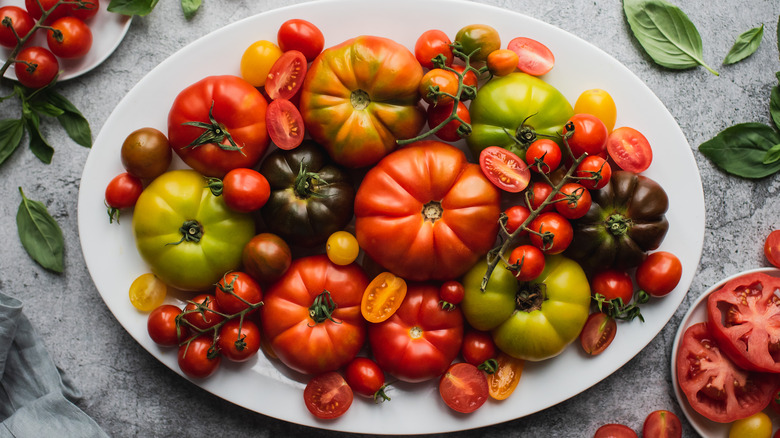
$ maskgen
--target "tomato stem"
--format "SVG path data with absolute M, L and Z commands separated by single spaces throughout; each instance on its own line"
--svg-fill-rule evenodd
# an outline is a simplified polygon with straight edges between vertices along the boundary
M 188 145 L 183 148 L 196 148 L 205 145 L 212 144 L 226 151 L 237 151 L 244 155 L 243 148 L 237 145 L 232 136 L 228 131 L 227 127 L 217 121 L 213 116 L 214 102 L 213 99 L 209 112 L 209 123 L 201 122 L 185 122 L 183 125 L 196 127 L 204 130 L 201 134 Z M 230 145 L 222 144 L 226 139 Z
M 198 243 L 203 235 L 202 227 L 197 220 L 189 220 L 184 222 L 178 231 L 182 234 L 182 238 L 177 242 L 171 242 L 165 245 L 177 245 L 183 242 L 191 242 Z
M 333 317 L 333 312 L 338 308 L 337 304 L 333 299 L 330 292 L 325 290 L 315 297 L 313 304 L 309 307 L 309 314 L 312 320 L 317 324 L 327 321 L 330 321 L 339 324 L 342 322 L 336 321 Z
M 317 173 L 308 171 L 305 163 L 301 161 L 298 173 L 294 182 L 294 189 L 296 197 L 300 199 L 307 199 L 311 197 L 318 198 L 326 198 L 317 188 L 321 186 L 326 186 L 329 184 Z

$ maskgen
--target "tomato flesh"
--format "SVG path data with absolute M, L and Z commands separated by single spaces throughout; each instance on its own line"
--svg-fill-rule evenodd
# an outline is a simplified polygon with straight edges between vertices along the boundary
M 764 248 L 764 252 L 765 256 L 770 263 L 776 267 L 780 268 L 780 230 L 775 230 L 770 233 L 765 242 Z
M 407 291 L 407 285 L 404 279 L 389 272 L 383 272 L 376 276 L 368 285 L 363 295 L 361 302 L 361 312 L 363 316 L 367 321 L 375 323 L 381 322 L 390 318 L 396 311 L 402 303 Z
M 509 397 L 513 393 L 517 386 L 521 377 L 525 362 L 524 360 L 518 359 L 501 352 L 497 358 L 498 365 L 495 372 L 487 376 L 490 397 L 496 400 L 503 400 Z
M 484 404 L 489 396 L 489 390 L 485 374 L 475 366 L 467 363 L 457 363 L 450 366 L 439 382 L 439 391 L 442 398 L 449 407 L 457 412 L 466 413 L 474 412 Z
M 303 395 L 305 404 L 308 410 L 316 417 L 322 419 L 331 419 L 336 418 L 342 415 L 348 410 L 352 403 L 354 396 L 352 390 L 343 377 L 335 371 L 331 371 L 316 376 L 309 381 L 304 390 Z
M 274 63 L 269 72 L 265 84 L 265 90 L 268 96 L 272 99 L 291 99 L 297 92 L 300 88 L 307 71 L 307 60 L 302 52 L 295 50 L 291 50 L 283 53 L 281 57 Z
M 628 127 L 622 127 L 616 129 L 610 133 L 607 142 L 607 150 L 611 158 L 621 169 L 635 173 L 640 173 L 646 170 L 650 166 L 653 157 L 652 150 L 649 142 L 643 134 L 635 129 Z
M 479 160 L 481 169 L 487 178 L 496 186 L 505 191 L 512 193 L 517 193 L 525 189 L 528 185 L 530 181 L 530 172 L 525 162 L 519 158 L 516 154 L 497 146 L 491 146 L 486 148 L 480 153 Z
M 286 99 L 277 99 L 272 101 L 268 106 L 265 118 L 269 137 L 274 144 L 281 149 L 288 150 L 296 148 L 303 142 L 305 129 L 302 116 L 296 106 Z
M 613 341 L 617 330 L 617 325 L 615 319 L 601 312 L 595 312 L 588 317 L 580 335 L 580 342 L 583 349 L 587 354 L 594 356 L 603 352 Z
M 643 424 L 642 433 L 642 437 L 673 438 L 680 438 L 682 435 L 682 425 L 680 419 L 672 412 L 665 410 L 657 410 L 650 413 L 646 418 Z
M 526 73 L 534 76 L 538 76 L 546 74 L 553 68 L 555 61 L 553 53 L 543 44 L 533 39 L 524 37 L 517 37 L 510 41 L 507 48 L 518 54 L 518 69 Z

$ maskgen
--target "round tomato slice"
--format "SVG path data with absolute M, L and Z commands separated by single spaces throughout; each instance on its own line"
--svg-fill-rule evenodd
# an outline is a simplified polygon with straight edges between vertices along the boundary
M 439 388 L 440 395 L 445 403 L 452 409 L 458 412 L 465 413 L 470 413 L 475 411 L 483 405 L 489 396 L 489 392 L 487 380 L 484 373 L 474 365 L 462 362 L 451 365 L 440 379 Z
M 554 56 L 550 49 L 543 44 L 533 39 L 524 37 L 517 37 L 510 41 L 507 48 L 517 54 L 519 58 L 518 65 L 518 69 L 530 75 L 537 76 L 543 75 L 547 73 L 553 68 L 555 61 Z
M 479 159 L 480 167 L 487 178 L 496 186 L 505 191 L 512 193 L 517 193 L 525 189 L 528 185 L 530 181 L 530 172 L 526 163 L 515 154 L 498 146 L 491 146 L 484 149 L 480 154 Z
M 780 279 L 763 273 L 755 273 L 740 276 L 724 284 L 722 288 L 712 293 L 708 298 L 707 309 L 712 334 L 722 349 L 738 366 L 750 370 L 776 373 L 780 372 L 780 307 L 777 305 L 780 293 Z
M 704 322 L 691 325 L 685 332 L 678 348 L 676 362 L 677 382 L 692 408 L 705 417 L 716 422 L 725 423 L 749 416 L 764 409 L 772 399 L 777 379 L 775 375 L 756 373 L 741 369 L 722 352 L 717 341 L 712 337 L 709 323 Z
M 407 285 L 404 279 L 389 272 L 382 272 L 371 281 L 364 292 L 361 302 L 361 312 L 364 318 L 369 322 L 376 323 L 384 321 L 390 318 L 400 306 L 403 301 L 407 291 Z
M 501 352 L 497 358 L 498 365 L 496 371 L 487 376 L 490 397 L 497 400 L 503 400 L 509 397 L 514 391 L 518 384 L 521 377 L 525 361 L 521 359 L 518 359 Z
M 304 138 L 305 130 L 302 116 L 297 108 L 289 100 L 283 99 L 275 99 L 268 105 L 266 115 L 266 123 L 271 141 L 280 149 L 289 150 L 296 148 L 301 144 Z
M 274 63 L 269 72 L 265 84 L 265 90 L 268 96 L 272 99 L 291 99 L 297 92 L 300 89 L 307 71 L 307 60 L 303 53 L 297 50 L 290 50 L 283 53 L 281 57 Z
M 609 155 L 612 159 L 621 169 L 635 173 L 640 173 L 646 170 L 650 166 L 653 156 L 650 144 L 646 137 L 640 132 L 635 129 L 628 127 L 622 127 L 616 129 L 610 133 L 607 142 L 607 150 Z
M 303 395 L 305 404 L 308 410 L 316 417 L 322 419 L 331 419 L 336 418 L 342 415 L 348 410 L 352 403 L 354 397 L 353 392 L 344 378 L 338 372 L 332 371 L 315 376 L 309 381 L 304 389 Z
M 593 438 L 638 438 L 636 432 L 632 429 L 625 425 L 616 423 L 611 423 L 600 426 L 595 433 Z

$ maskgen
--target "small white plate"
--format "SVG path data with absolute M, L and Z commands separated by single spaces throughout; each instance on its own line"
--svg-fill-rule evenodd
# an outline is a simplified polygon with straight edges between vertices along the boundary
M 696 431 L 703 436 L 713 438 L 728 437 L 730 423 L 720 423 L 712 421 L 701 415 L 693 409 L 677 384 L 676 361 L 679 343 L 686 329 L 692 325 L 707 320 L 707 297 L 713 292 L 718 290 L 727 282 L 744 275 L 759 273 L 763 273 L 780 278 L 780 270 L 772 267 L 765 267 L 745 271 L 735 274 L 722 280 L 708 289 L 696 300 L 683 318 L 676 334 L 672 349 L 671 364 L 672 379 L 676 396 L 684 414 Z M 765 412 L 771 416 L 775 416 L 774 411 L 768 408 Z M 777 423 L 777 419 L 773 418 L 773 423 Z
M 93 44 L 90 50 L 84 57 L 76 59 L 59 59 L 61 74 L 57 81 L 63 81 L 77 77 L 95 68 L 109 57 L 119 45 L 129 29 L 132 17 L 113 13 L 107 11 L 109 0 L 102 0 L 97 14 L 87 22 L 93 34 Z M 26 46 L 39 46 L 47 48 L 46 33 L 44 29 L 39 29 Z M 25 9 L 24 0 L 9 0 L 3 2 L 3 6 L 18 6 Z M 3 62 L 9 58 L 12 50 L 5 47 L 0 47 L 0 56 Z M 13 65 L 5 72 L 5 77 L 16 80 L 16 75 Z

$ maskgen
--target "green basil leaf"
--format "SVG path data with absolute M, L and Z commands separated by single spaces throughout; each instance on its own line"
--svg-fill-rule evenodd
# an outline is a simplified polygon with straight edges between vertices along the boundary
M 29 145 L 32 152 L 43 162 L 50 165 L 54 153 L 54 149 L 43 137 L 40 131 L 40 120 L 37 113 L 31 112 L 26 119 L 26 123 L 27 129 L 30 139 Z
M 740 61 L 746 58 L 755 52 L 759 47 L 762 40 L 764 29 L 763 23 L 761 26 L 749 30 L 739 35 L 736 41 L 725 58 L 723 62 L 724 65 L 729 65 Z
M 110 12 L 126 15 L 131 15 L 146 16 L 152 11 L 157 4 L 159 0 L 111 0 L 107 9 Z
M 186 19 L 191 19 L 195 14 L 202 4 L 202 0 L 181 0 L 181 6 L 184 13 Z
M 24 121 L 21 119 L 6 119 L 0 121 L 0 164 L 2 164 L 7 158 L 11 156 L 21 143 L 24 131 Z
M 727 128 L 708 141 L 701 144 L 698 149 L 719 167 L 726 172 L 745 178 L 762 178 L 780 171 L 780 159 L 770 164 L 763 164 L 768 151 L 780 142 L 780 135 L 770 126 L 759 123 L 743 123 Z
M 37 113 L 52 117 L 58 117 L 64 113 L 64 111 L 48 102 L 37 100 L 30 102 L 30 107 Z
M 776 162 L 780 161 L 780 144 L 776 144 L 766 152 L 766 154 L 763 160 L 763 164 L 770 165 Z
M 772 88 L 770 96 L 770 115 L 774 124 L 776 128 L 780 129 L 780 85 L 777 85 Z
M 52 90 L 48 90 L 46 97 L 47 102 L 63 111 L 61 115 L 57 116 L 58 120 L 70 137 L 78 144 L 85 147 L 91 147 L 92 141 L 91 129 L 87 120 L 82 114 L 68 99 Z
M 22 200 L 19 206 L 16 218 L 18 232 L 22 245 L 31 257 L 39 264 L 45 268 L 58 273 L 64 272 L 64 240 L 62 232 L 56 221 L 48 212 L 45 206 L 40 202 L 26 198 L 20 186 L 19 188 Z
M 701 36 L 695 26 L 681 9 L 663 0 L 623 0 L 623 9 L 630 27 L 634 35 L 650 57 L 657 63 L 662 66 L 673 69 L 686 69 L 701 65 L 714 74 L 719 75 L 703 61 L 703 57 Z

